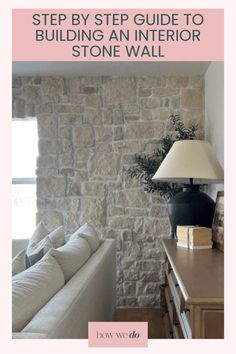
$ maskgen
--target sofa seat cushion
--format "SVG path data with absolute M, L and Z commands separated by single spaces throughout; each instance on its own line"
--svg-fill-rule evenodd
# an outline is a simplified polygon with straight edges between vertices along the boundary
M 80 237 L 85 239 L 88 243 L 90 247 L 92 253 L 96 251 L 100 244 L 100 243 L 97 231 L 90 225 L 87 223 L 86 223 L 83 225 L 71 235 L 70 239 L 75 239 Z
M 51 249 L 49 253 L 54 257 L 60 266 L 64 274 L 66 282 L 68 281 L 83 264 L 87 261 L 91 254 L 91 250 L 87 241 L 81 238 L 75 239 L 70 240 L 63 246 L 56 249 Z
M 55 259 L 48 253 L 41 260 L 31 267 L 23 272 L 13 277 L 12 282 L 12 328 L 13 332 L 20 332 L 34 316 L 51 298 L 55 294 L 64 286 L 65 282 L 64 274 Z

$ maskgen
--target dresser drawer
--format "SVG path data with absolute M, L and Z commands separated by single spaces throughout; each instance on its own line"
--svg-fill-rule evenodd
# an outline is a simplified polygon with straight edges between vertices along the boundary
M 173 302 L 173 298 L 170 291 L 169 286 L 166 286 L 165 289 L 165 296 L 166 306 L 169 314 L 170 322 L 173 323 L 173 306 L 174 306 Z
M 185 304 L 184 298 L 179 285 L 172 269 L 168 274 L 168 272 L 166 273 L 167 279 L 171 294 L 173 298 L 175 305 L 180 312 L 182 312 L 184 308 Z
M 167 339 L 172 339 L 173 337 L 173 330 L 172 325 L 170 321 L 168 313 L 166 313 L 164 317 L 164 322 L 165 334 Z
M 224 338 L 224 260 L 223 253 L 214 249 L 193 251 L 176 246 L 176 240 L 168 239 L 163 239 L 162 242 L 165 253 L 165 262 L 164 266 L 165 272 L 165 287 L 168 287 L 162 292 L 166 301 L 163 301 L 166 314 L 172 329 L 173 337 L 178 339 L 183 338 L 189 339 L 204 338 L 209 339 Z M 171 337 L 170 330 L 167 337 Z
M 180 324 L 176 324 L 178 325 L 174 325 L 173 328 L 173 338 L 178 339 L 184 339 L 184 337 Z

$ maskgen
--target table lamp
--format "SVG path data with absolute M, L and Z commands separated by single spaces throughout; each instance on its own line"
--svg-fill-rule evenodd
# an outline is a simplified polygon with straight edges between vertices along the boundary
M 196 225 L 200 226 L 211 227 L 214 213 L 215 203 L 208 195 L 199 190 L 201 184 L 205 184 L 222 183 L 224 176 L 223 170 L 216 157 L 211 146 L 207 141 L 193 140 L 182 140 L 174 143 L 170 150 L 153 177 L 154 181 L 161 181 L 179 183 L 183 185 L 183 191 L 171 198 L 167 206 L 169 216 L 172 229 L 172 238 L 176 237 L 176 225 Z

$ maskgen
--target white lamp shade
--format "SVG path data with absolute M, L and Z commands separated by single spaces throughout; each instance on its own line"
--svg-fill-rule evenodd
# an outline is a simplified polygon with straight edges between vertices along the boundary
M 194 184 L 206 184 L 221 183 L 223 182 L 224 174 L 223 170 L 216 157 L 210 144 L 206 141 L 194 140 L 184 140 L 175 142 L 156 172 L 152 179 L 157 180 L 180 183 L 185 184 L 189 184 L 191 177 Z

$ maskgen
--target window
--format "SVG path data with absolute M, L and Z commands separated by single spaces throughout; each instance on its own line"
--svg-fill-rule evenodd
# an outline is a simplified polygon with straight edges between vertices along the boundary
M 38 147 L 37 124 L 36 120 L 14 120 L 12 123 L 12 236 L 14 239 L 19 238 L 30 238 L 31 235 L 35 227 L 36 219 L 36 160 L 38 153 Z

